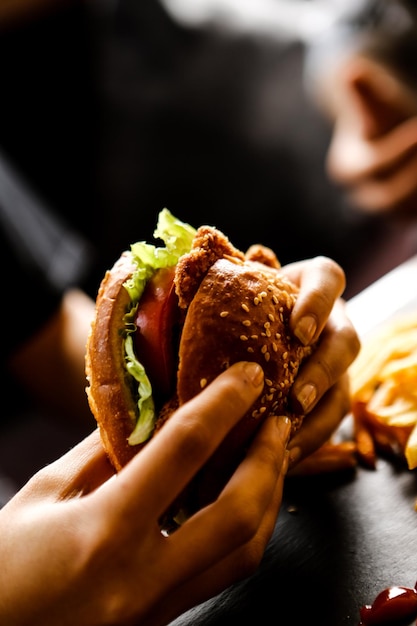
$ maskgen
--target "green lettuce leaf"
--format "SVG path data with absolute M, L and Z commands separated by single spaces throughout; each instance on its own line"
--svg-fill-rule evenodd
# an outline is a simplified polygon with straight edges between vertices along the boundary
M 175 266 L 180 257 L 190 251 L 196 231 L 193 227 L 177 219 L 165 208 L 159 214 L 157 226 L 154 232 L 154 238 L 162 240 L 165 245 L 159 247 L 142 241 L 131 244 L 131 251 L 133 260 L 137 267 L 132 276 L 124 285 L 130 296 L 132 307 L 129 313 L 125 317 L 125 326 L 127 335 L 125 340 L 126 368 L 138 385 L 138 419 L 135 427 L 129 438 L 129 445 L 136 445 L 144 442 L 151 436 L 154 426 L 156 416 L 151 384 L 143 366 L 134 354 L 132 333 L 136 330 L 133 323 L 134 316 L 138 303 L 148 281 L 158 269 Z

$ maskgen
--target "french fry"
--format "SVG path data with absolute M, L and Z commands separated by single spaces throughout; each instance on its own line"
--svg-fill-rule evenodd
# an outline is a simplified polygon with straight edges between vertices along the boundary
M 366 423 L 366 419 L 364 419 L 363 412 L 364 407 L 363 404 L 359 403 L 353 407 L 354 425 L 354 438 L 357 448 L 357 455 L 362 464 L 372 469 L 375 469 L 377 456 L 374 438 L 371 431 Z
M 409 436 L 405 450 L 405 454 L 408 465 L 411 469 L 417 467 L 417 426 L 415 426 L 411 432 L 410 436 Z
M 354 442 L 347 441 L 338 443 L 328 442 L 324 444 L 317 450 L 290 470 L 289 476 L 306 476 L 327 474 L 327 473 L 344 471 L 354 469 L 357 465 L 356 447 Z
M 355 440 L 357 445 L 359 458 L 368 466 L 374 466 L 376 450 L 404 455 L 409 469 L 417 468 L 417 311 L 407 315 L 399 316 L 388 322 L 377 330 L 371 338 L 364 340 L 360 353 L 350 369 L 352 410 L 355 423 Z

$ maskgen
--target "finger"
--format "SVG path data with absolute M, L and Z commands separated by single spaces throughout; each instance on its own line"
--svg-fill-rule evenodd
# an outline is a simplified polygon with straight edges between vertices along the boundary
M 346 283 L 344 271 L 337 263 L 326 257 L 321 256 L 313 258 L 309 263 L 295 263 L 284 267 L 286 275 L 300 286 L 300 292 L 291 315 L 290 324 L 293 331 L 303 344 L 307 345 L 317 340 L 325 325 L 337 299 L 344 291 Z
M 309 358 L 303 363 L 295 380 L 291 392 L 291 401 L 296 411 L 308 414 L 327 391 L 344 373 L 358 354 L 360 347 L 359 337 L 351 321 L 345 314 L 345 304 L 339 299 L 335 305 L 331 316 L 320 338 L 317 348 Z
M 289 455 L 289 467 L 290 469 L 301 460 L 307 457 L 321 446 L 328 441 L 350 409 L 349 396 L 349 380 L 346 374 L 325 394 L 320 403 L 310 414 L 305 417 L 302 426 L 298 432 L 293 436 L 288 445 Z
M 354 188 L 350 194 L 351 201 L 362 208 L 370 212 L 379 211 L 388 211 L 392 208 L 401 204 L 416 194 L 417 190 L 416 172 L 417 168 L 417 145 L 413 152 L 397 164 L 397 169 L 393 169 L 385 172 L 383 176 L 370 178 L 363 181 Z
M 133 519 L 145 510 L 157 518 L 162 515 L 215 450 L 227 433 L 239 420 L 255 401 L 263 387 L 263 372 L 259 365 L 252 363 L 237 363 L 229 368 L 199 394 L 177 410 L 158 433 L 118 475 L 117 486 L 109 485 L 108 496 L 111 498 L 116 516 L 132 515 Z
M 417 117 L 411 117 L 386 134 L 374 139 L 369 139 L 359 134 L 350 126 L 336 125 L 331 143 L 328 151 L 326 167 L 330 177 L 339 184 L 348 186 L 357 185 L 364 181 L 390 170 L 403 161 L 408 154 L 414 153 L 417 147 Z
M 272 532 L 281 501 L 282 494 L 283 478 L 286 472 L 286 446 L 290 431 L 289 419 L 272 417 L 265 420 L 248 453 L 216 501 L 193 516 L 178 530 L 169 539 L 173 562 L 177 563 L 177 574 L 179 578 L 186 580 L 211 567 L 217 562 L 222 560 L 232 551 L 251 542 L 252 558 L 258 564 Z M 183 555 L 190 552 L 195 555 L 195 559 L 184 559 Z
M 95 429 L 91 434 L 56 461 L 37 472 L 22 490 L 24 497 L 30 496 L 31 498 L 38 497 L 42 499 L 48 498 L 53 500 L 66 499 L 71 496 L 87 494 L 94 490 L 114 474 L 114 470 L 109 462 L 100 439 L 99 430 Z
M 205 569 L 199 574 L 194 574 L 180 585 L 176 586 L 165 598 L 164 603 L 160 603 L 150 618 L 149 623 L 170 623 L 173 619 L 187 610 L 213 597 L 231 585 L 253 574 L 258 567 L 274 528 L 282 500 L 285 470 L 282 471 L 278 479 L 272 500 L 260 524 L 258 531 L 250 541 L 239 547 L 217 563 Z

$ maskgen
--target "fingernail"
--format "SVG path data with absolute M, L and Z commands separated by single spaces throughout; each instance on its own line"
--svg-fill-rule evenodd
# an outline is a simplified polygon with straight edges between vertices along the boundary
M 277 424 L 281 440 L 285 447 L 289 440 L 291 429 L 291 423 L 290 419 L 286 416 L 280 416 L 277 421 Z
M 262 367 L 258 364 L 253 362 L 247 362 L 244 366 L 245 372 L 249 379 L 256 388 L 262 384 L 264 380 L 264 375 Z
M 311 342 L 315 335 L 317 328 L 317 323 L 314 317 L 308 315 L 301 318 L 294 329 L 294 333 L 296 337 L 300 340 L 303 345 L 307 345 Z
M 306 383 L 297 394 L 296 397 L 297 400 L 301 406 L 304 413 L 307 413 L 314 403 L 316 399 L 317 393 L 316 387 L 310 383 Z

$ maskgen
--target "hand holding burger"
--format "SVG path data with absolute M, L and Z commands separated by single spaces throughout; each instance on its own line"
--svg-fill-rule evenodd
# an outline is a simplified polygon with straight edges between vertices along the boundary
M 287 462 L 285 450 L 290 430 L 289 418 L 270 416 L 262 422 L 245 456 L 215 502 L 187 520 L 177 532 L 165 538 L 158 530 L 158 522 L 169 503 L 173 501 L 262 394 L 265 378 L 260 367 L 244 361 L 230 367 L 172 414 L 165 424 L 115 476 L 97 430 L 57 461 L 45 467 L 0 511 L 1 559 L 5 566 L 0 574 L 1 589 L 0 622 L 22 626 L 30 622 L 51 626 L 116 624 L 123 626 L 137 622 L 149 626 L 162 626 L 190 608 L 213 596 L 254 571 L 259 564 L 274 528 L 281 501 Z M 344 414 L 343 375 L 356 353 L 357 339 L 338 299 L 343 287 L 344 277 L 339 267 L 328 259 L 312 259 L 279 270 L 299 287 L 298 297 L 290 316 L 290 327 L 307 343 L 317 343 L 314 353 L 304 361 L 291 390 L 304 402 L 307 396 L 313 399 L 301 426 L 288 445 L 300 457 L 323 444 Z
M 201 470 L 187 491 L 186 508 L 192 512 L 215 498 L 243 457 L 262 421 L 270 414 L 286 414 L 291 418 L 293 436 L 300 428 L 305 414 L 319 397 L 319 390 L 312 383 L 302 386 L 297 402 L 290 395 L 300 367 L 304 360 L 315 352 L 322 325 L 317 318 L 302 316 L 294 330 L 290 321 L 298 296 L 296 264 L 283 273 L 275 253 L 261 245 L 252 246 L 246 254 L 236 249 L 220 231 L 207 225 L 196 230 L 163 210 L 154 236 L 164 241 L 165 247 L 157 247 L 141 242 L 134 244 L 129 252 L 125 252 L 103 279 L 96 303 L 96 314 L 88 342 L 86 368 L 89 384 L 87 391 L 91 408 L 99 424 L 104 445 L 114 467 L 119 470 L 158 432 L 176 409 L 192 398 L 233 363 L 247 359 L 259 362 L 266 373 L 263 393 Z M 344 288 L 344 277 L 341 271 L 328 271 L 339 283 L 339 291 Z M 334 359 L 335 379 L 343 372 L 343 363 L 337 367 Z M 302 298 L 298 307 L 298 316 L 304 312 Z M 309 368 L 317 367 L 321 360 L 319 355 Z M 334 270 L 334 262 L 324 259 L 330 269 Z M 330 313 L 333 302 L 328 300 L 326 313 Z M 328 388 L 335 381 L 328 377 Z M 296 280 L 288 278 L 289 272 Z

